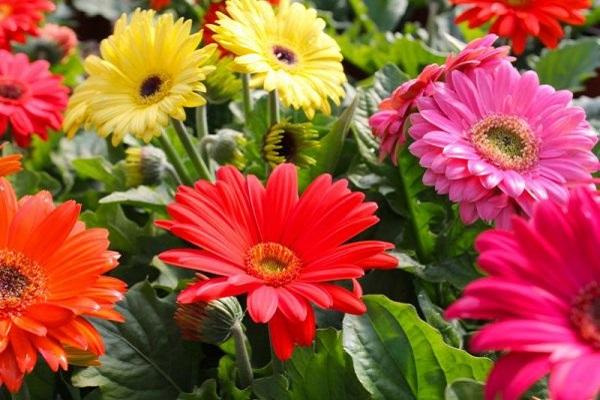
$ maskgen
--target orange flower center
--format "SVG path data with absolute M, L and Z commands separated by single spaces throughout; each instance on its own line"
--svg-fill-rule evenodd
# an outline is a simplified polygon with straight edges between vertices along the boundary
M 40 301 L 46 297 L 46 278 L 41 267 L 36 263 L 20 253 L 5 249 L 0 251 L 0 320 L 13 316 L 19 315 L 30 305 Z
M 12 7 L 8 4 L 0 4 L 0 20 L 1 20 L 9 16 L 12 12 Z
M 20 82 L 12 80 L 4 79 L 0 79 L 0 98 L 5 101 L 13 103 L 21 99 L 26 92 L 26 88 Z
M 600 284 L 594 282 L 582 290 L 576 298 L 572 305 L 571 312 L 571 322 L 579 331 L 581 337 L 590 343 L 595 348 L 600 349 Z
M 256 245 L 249 249 L 246 256 L 246 267 L 249 274 L 261 279 L 270 286 L 281 286 L 293 281 L 298 277 L 301 267 L 301 261 L 292 250 L 280 244 L 272 242 L 265 242 Z
M 515 116 L 497 115 L 491 115 L 476 124 L 471 128 L 471 139 L 476 149 L 482 157 L 486 159 L 501 169 L 509 169 L 521 171 L 531 168 L 538 161 L 538 141 L 526 122 L 520 118 Z

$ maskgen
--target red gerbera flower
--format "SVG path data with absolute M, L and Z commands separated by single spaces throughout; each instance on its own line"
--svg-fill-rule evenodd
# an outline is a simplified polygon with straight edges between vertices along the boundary
M 211 25 L 212 24 L 214 25 L 219 18 L 218 12 L 227 15 L 226 5 L 226 1 L 224 0 L 222 1 L 215 1 L 211 2 L 204 15 L 203 22 L 203 26 Z M 205 44 L 217 43 L 221 56 L 225 56 L 231 54 L 229 51 L 220 46 L 213 38 L 214 32 L 210 29 L 205 27 L 203 34 L 203 40 Z M 276 6 L 280 4 L 280 0 L 267 0 L 271 5 Z
M 330 175 L 320 175 L 299 198 L 296 167 L 291 164 L 282 164 L 274 170 L 265 188 L 254 175 L 244 178 L 234 167 L 223 167 L 218 171 L 216 184 L 200 180 L 194 188 L 180 187 L 172 204 L 167 208 L 172 220 L 159 222 L 159 226 L 202 249 L 175 249 L 164 252 L 159 257 L 166 263 L 220 276 L 194 284 L 181 293 L 178 300 L 183 303 L 192 303 L 248 293 L 247 306 L 252 320 L 261 323 L 268 323 L 275 353 L 283 361 L 291 356 L 295 344 L 306 346 L 311 345 L 315 332 L 315 318 L 310 302 L 324 308 L 357 314 L 365 312 L 365 304 L 360 300 L 361 290 L 356 278 L 362 277 L 366 268 L 394 268 L 398 262 L 384 251 L 394 246 L 386 242 L 370 241 L 345 242 L 378 222 L 374 213 L 377 207 L 375 203 L 365 203 L 363 194 L 349 191 L 346 179 L 333 183 Z M 339 280 L 352 280 L 355 288 L 351 291 L 328 282 Z
M 68 89 L 62 85 L 62 77 L 50 73 L 48 61 L 40 60 L 30 63 L 25 54 L 12 54 L 5 50 L 0 50 L 0 135 L 6 134 L 10 122 L 13 137 L 18 145 L 25 147 L 30 144 L 31 136 L 36 134 L 45 140 L 48 136 L 48 129 L 59 130 L 63 119 L 62 113 L 68 102 Z
M 43 18 L 45 12 L 53 11 L 55 7 L 51 1 L 47 0 L 0 0 L 0 49 L 10 49 L 10 44 L 12 40 L 21 43 L 25 42 L 27 34 L 36 36 L 38 33 L 38 25 Z
M 161 10 L 164 8 L 165 8 L 171 4 L 171 0 L 150 0 L 150 6 L 152 9 L 160 11 Z
M 538 37 L 544 45 L 550 48 L 555 48 L 560 40 L 565 34 L 559 22 L 574 25 L 580 25 L 586 22 L 582 12 L 592 6 L 591 0 L 450 0 L 454 5 L 466 5 L 470 7 L 456 18 L 456 23 L 468 21 L 470 28 L 478 27 L 489 21 L 493 22 L 490 31 L 504 37 L 511 38 L 514 52 L 520 55 L 525 49 L 528 36 Z
M 98 356 L 104 353 L 103 341 L 98 332 L 84 317 L 90 317 L 121 321 L 123 317 L 112 309 L 115 303 L 120 300 L 125 289 L 125 284 L 119 280 L 102 274 L 116 267 L 118 254 L 108 250 L 108 232 L 104 229 L 86 229 L 85 225 L 78 221 L 80 206 L 72 201 L 54 207 L 51 194 L 44 192 L 17 201 L 13 188 L 7 180 L 0 178 L 0 288 L 0 385 L 5 384 L 11 392 L 19 391 L 24 375 L 34 370 L 39 352 L 53 371 L 67 368 L 67 358 L 66 347 L 79 349 Z

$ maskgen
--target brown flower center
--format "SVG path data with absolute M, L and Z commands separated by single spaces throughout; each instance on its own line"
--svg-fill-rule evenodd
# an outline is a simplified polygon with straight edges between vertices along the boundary
M 5 318 L 18 315 L 30 305 L 40 301 L 46 297 L 46 278 L 41 267 L 36 263 L 20 253 L 9 250 L 0 250 L 0 318 Z
M 4 100 L 8 100 L 9 102 L 13 102 L 21 99 L 26 91 L 25 87 L 20 83 L 15 81 L 9 80 L 0 80 L 0 97 Z
M 493 164 L 502 169 L 509 169 L 521 171 L 531 168 L 538 161 L 538 141 L 526 122 L 520 118 L 515 116 L 497 115 L 491 115 L 475 124 L 471 129 L 471 139 L 474 146 L 481 156 L 489 161 Z
M 278 61 L 284 64 L 289 65 L 293 65 L 297 63 L 297 57 L 295 53 L 291 50 L 283 46 L 277 45 L 272 48 L 273 54 Z
M 249 274 L 261 279 L 271 286 L 282 286 L 296 279 L 300 272 L 301 266 L 301 261 L 292 250 L 280 244 L 272 242 L 264 242 L 256 245 L 249 249 L 246 256 L 246 267 Z
M 600 283 L 594 282 L 582 290 L 578 295 L 572 305 L 571 312 L 571 322 L 579 331 L 581 337 L 592 344 L 591 345 L 600 350 Z
M 138 101 L 142 104 L 153 104 L 158 102 L 164 98 L 168 92 L 171 86 L 169 78 L 162 74 L 154 74 L 148 76 L 140 83 Z

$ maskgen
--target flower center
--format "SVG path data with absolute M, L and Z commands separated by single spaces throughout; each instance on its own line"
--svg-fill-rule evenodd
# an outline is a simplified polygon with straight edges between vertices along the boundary
M 538 141 L 526 122 L 520 118 L 515 116 L 497 115 L 491 115 L 476 124 L 471 129 L 471 139 L 475 147 L 479 154 L 501 169 L 509 169 L 521 171 L 531 168 L 538 161 Z
M 272 242 L 264 242 L 256 245 L 249 249 L 246 256 L 246 267 L 249 274 L 263 280 L 268 284 L 272 286 L 282 286 L 296 279 L 299 274 L 301 267 L 301 261 L 292 250 L 280 244 Z
M 0 250 L 0 318 L 3 319 L 12 316 L 18 315 L 30 305 L 46 297 L 46 278 L 41 267 L 36 263 L 20 253 L 9 250 Z
M 12 13 L 12 7 L 8 4 L 0 4 L 0 20 L 4 19 Z
M 516 6 L 518 7 L 528 5 L 528 3 L 531 1 L 529 0 L 507 0 L 507 3 L 512 6 Z
M 579 329 L 581 337 L 592 344 L 595 348 L 600 349 L 600 284 L 597 282 L 593 282 L 582 290 L 578 295 L 572 305 L 571 312 L 571 321 L 575 327 Z
M 14 102 L 22 98 L 22 97 L 26 91 L 25 87 L 19 82 L 10 80 L 0 80 L 0 97 L 5 100 L 9 102 Z
M 272 47 L 273 54 L 277 60 L 281 63 L 288 65 L 292 65 L 296 64 L 297 60 L 295 53 L 291 50 L 285 47 L 278 45 Z
M 153 104 L 159 101 L 164 98 L 167 93 L 169 89 L 170 83 L 169 79 L 165 76 L 161 74 L 155 74 L 149 76 L 144 79 L 140 85 L 139 90 L 139 102 L 143 104 Z

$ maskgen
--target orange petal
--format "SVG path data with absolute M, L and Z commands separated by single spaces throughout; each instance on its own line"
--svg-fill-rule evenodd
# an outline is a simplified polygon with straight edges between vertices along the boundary
M 10 336 L 11 345 L 19 368 L 23 373 L 28 373 L 32 371 L 37 361 L 37 353 L 35 349 L 28 338 L 28 333 L 18 329 L 13 329 Z
M 66 371 L 68 365 L 67 360 L 66 354 L 64 350 L 60 344 L 56 341 L 47 337 L 39 336 L 32 336 L 34 346 L 35 346 L 47 362 L 49 366 L 52 370 L 56 372 L 59 367 Z
M 15 393 L 19 390 L 22 384 L 24 373 L 20 371 L 13 353 L 12 354 L 12 349 L 8 348 L 8 349 L 0 354 L 0 377 L 3 383 L 6 385 L 10 392 Z
M 10 226 L 17 209 L 17 202 L 14 190 L 11 184 L 5 178 L 0 178 L 0 247 L 5 247 L 7 243 Z
M 29 307 L 26 313 L 27 316 L 38 321 L 48 328 L 52 328 L 62 326 L 75 316 L 71 310 L 56 305 L 48 304 L 37 304 Z
M 20 315 L 22 316 L 12 318 L 12 322 L 19 327 L 24 330 L 38 336 L 43 336 L 47 334 L 47 330 L 45 326 L 36 320 L 30 318 L 25 315 Z
M 54 208 L 51 194 L 47 192 L 40 192 L 34 196 L 24 197 L 19 202 L 20 207 L 13 218 L 8 239 L 8 247 L 15 251 L 20 251 L 26 247 L 32 233 L 41 222 Z

